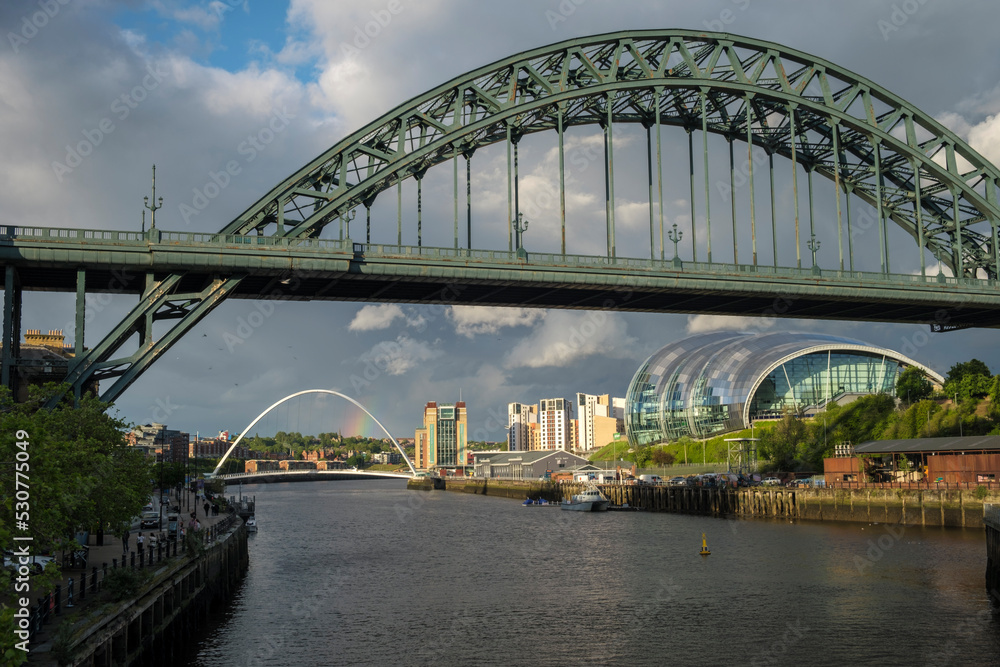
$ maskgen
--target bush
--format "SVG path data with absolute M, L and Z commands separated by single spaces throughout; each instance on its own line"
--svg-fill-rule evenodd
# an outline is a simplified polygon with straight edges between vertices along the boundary
M 988 489 L 984 486 L 977 486 L 975 493 L 975 497 L 980 500 L 985 499 L 988 494 Z
M 150 576 L 147 570 L 124 568 L 116 568 L 108 571 L 107 575 L 102 585 L 104 589 L 108 590 L 113 600 L 118 601 L 136 597 L 145 583 L 149 580 Z

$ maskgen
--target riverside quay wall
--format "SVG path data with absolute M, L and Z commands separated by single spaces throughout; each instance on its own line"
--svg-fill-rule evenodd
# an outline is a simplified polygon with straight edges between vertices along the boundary
M 987 589 L 993 598 L 995 604 L 1000 605 L 1000 503 L 986 505 L 984 516 L 986 530 L 987 552 Z
M 165 565 L 153 574 L 153 579 L 138 598 L 114 604 L 110 609 L 105 608 L 97 619 L 77 621 L 68 653 L 73 656 L 68 665 L 89 667 L 178 664 L 185 643 L 203 628 L 209 612 L 228 600 L 248 568 L 247 532 L 242 521 L 234 517 L 233 525 L 200 553 Z
M 726 516 L 791 518 L 873 523 L 980 528 L 984 527 L 984 501 L 1000 504 L 1000 495 L 995 492 L 979 498 L 974 490 L 842 489 L 811 488 L 801 489 L 780 487 L 718 488 L 606 484 L 598 486 L 614 505 L 626 505 L 650 511 L 678 512 Z M 550 482 L 485 479 L 462 479 L 419 478 L 409 481 L 409 489 L 438 489 L 518 499 L 543 498 L 552 501 L 567 499 L 582 488 L 582 484 L 555 484 Z

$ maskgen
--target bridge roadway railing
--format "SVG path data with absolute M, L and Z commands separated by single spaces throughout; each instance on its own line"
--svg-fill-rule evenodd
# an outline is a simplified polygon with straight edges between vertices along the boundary
M 446 259 L 498 261 L 515 264 L 591 267 L 613 266 L 617 268 L 665 270 L 684 273 L 749 274 L 761 276 L 834 279 L 865 282 L 865 284 L 916 285 L 940 284 L 994 291 L 1000 285 L 1000 281 L 984 278 L 960 278 L 941 275 L 924 275 L 768 266 L 764 265 L 696 262 L 686 261 L 676 264 L 671 260 L 529 252 L 527 261 L 519 259 L 516 252 L 497 250 L 477 250 L 443 247 L 353 243 L 349 240 L 204 233 L 151 230 L 144 232 L 54 228 L 26 226 L 0 226 L 0 247 L 34 243 L 132 246 L 136 248 L 163 246 L 192 248 L 245 246 L 303 251 L 330 252 L 351 252 L 356 259 L 397 259 L 411 257 Z
M 407 473 L 397 473 L 385 471 L 350 470 L 327 470 L 306 469 L 302 470 L 272 470 L 253 472 L 219 474 L 214 478 L 228 481 L 238 481 L 242 479 L 279 475 L 283 476 L 288 475 L 358 475 L 376 477 L 392 477 L 408 479 L 412 476 Z

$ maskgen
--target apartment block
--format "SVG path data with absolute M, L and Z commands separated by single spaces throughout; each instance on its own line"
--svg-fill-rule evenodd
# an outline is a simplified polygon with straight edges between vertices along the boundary
M 572 402 L 562 398 L 542 399 L 539 404 L 540 448 L 544 450 L 566 450 L 570 445 L 570 427 L 569 422 L 571 418 Z

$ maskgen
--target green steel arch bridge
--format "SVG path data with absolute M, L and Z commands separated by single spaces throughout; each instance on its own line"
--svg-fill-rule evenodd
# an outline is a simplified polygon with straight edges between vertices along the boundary
M 930 324 L 935 329 L 1000 326 L 999 171 L 952 132 L 887 89 L 828 61 L 773 43 L 733 35 L 680 30 L 644 30 L 574 39 L 517 54 L 469 72 L 401 105 L 334 145 L 267 193 L 215 235 L 151 230 L 142 233 L 31 227 L 0 227 L 5 298 L 2 381 L 9 386 L 28 361 L 19 357 L 21 290 L 76 291 L 76 352 L 66 376 L 76 393 L 95 382 L 110 381 L 101 398 L 112 401 L 164 352 L 226 298 L 467 304 L 686 313 L 749 314 Z M 587 256 L 567 254 L 566 176 L 565 131 L 587 124 L 602 133 L 607 252 Z M 561 252 L 537 253 L 524 249 L 518 147 L 523 137 L 544 131 L 558 146 L 560 214 L 544 224 L 560 225 Z M 615 197 L 615 130 L 628 122 L 645 128 L 649 220 L 648 257 L 623 257 L 618 251 Z M 663 125 L 686 134 L 690 227 L 664 231 Z M 478 149 L 495 144 L 507 146 L 507 211 L 472 212 L 471 167 Z M 451 247 L 423 246 L 423 179 L 435 166 L 454 178 L 454 217 L 426 221 L 437 231 L 454 231 Z M 87 292 L 138 294 L 136 307 L 100 341 L 84 348 L 85 300 Z M 732 186 L 738 150 L 750 187 L 733 192 L 730 212 L 711 207 L 710 165 L 728 164 Z M 371 238 L 372 207 L 379 196 L 398 200 L 396 238 Z M 403 245 L 402 182 L 416 188 L 416 245 Z M 866 251 L 878 244 L 878 263 L 856 267 L 856 230 L 864 228 Z M 495 228 L 506 230 L 507 247 L 483 248 L 476 240 Z M 817 216 L 812 202 L 820 187 L 828 188 L 837 202 Z M 788 213 L 777 214 L 775 177 L 794 200 Z M 350 236 L 350 220 L 360 211 L 366 230 L 364 242 Z M 817 230 L 828 238 L 823 262 L 817 262 Z M 709 150 L 709 136 L 723 139 L 729 151 Z

